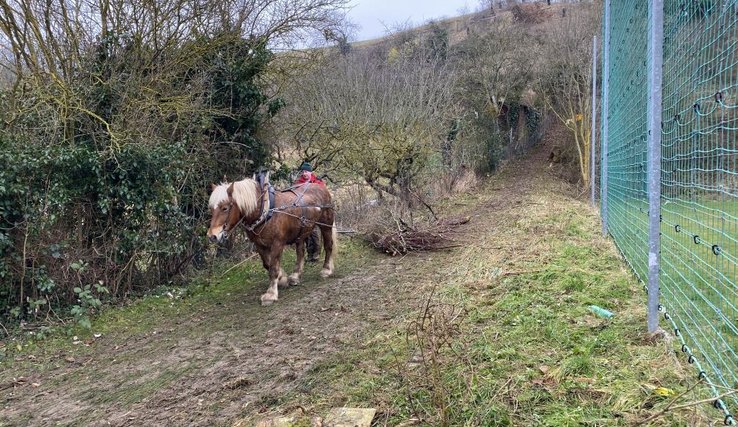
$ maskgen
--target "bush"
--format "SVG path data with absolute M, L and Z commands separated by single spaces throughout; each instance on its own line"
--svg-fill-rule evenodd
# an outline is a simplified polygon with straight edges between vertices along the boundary
M 199 249 L 199 237 L 195 232 L 196 217 L 187 214 L 186 200 L 178 190 L 183 180 L 185 151 L 181 145 L 126 145 L 120 152 L 98 151 L 83 145 L 54 145 L 42 146 L 5 140 L 1 141 L 0 164 L 0 291 L 0 313 L 38 316 L 42 307 L 49 309 L 70 305 L 78 299 L 73 288 L 103 283 L 114 296 L 120 296 L 170 278 L 180 270 L 193 250 Z
M 0 133 L 0 318 L 42 318 L 51 313 L 71 314 L 81 323 L 107 299 L 118 299 L 176 280 L 204 251 L 208 185 L 224 176 L 241 177 L 270 162 L 270 150 L 257 136 L 261 122 L 280 111 L 282 101 L 264 96 L 258 82 L 274 55 L 261 42 L 225 34 L 198 40 L 170 54 L 189 66 L 160 80 L 146 76 L 152 72 L 146 49 L 111 34 L 93 49 L 64 91 L 53 85 L 31 87 L 32 97 L 6 92 L 0 99 L 0 110 L 10 110 L 11 105 L 24 105 L 25 112 L 7 121 L 13 124 Z M 66 104 L 83 105 L 75 110 L 59 107 Z

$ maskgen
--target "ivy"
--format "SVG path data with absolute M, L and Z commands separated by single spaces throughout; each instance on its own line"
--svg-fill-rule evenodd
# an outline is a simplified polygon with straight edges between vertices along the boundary
M 14 119 L 13 126 L 0 130 L 0 319 L 39 318 L 52 311 L 71 315 L 80 323 L 89 324 L 89 317 L 107 299 L 120 299 L 178 279 L 193 259 L 203 258 L 208 185 L 224 176 L 241 177 L 270 162 L 270 150 L 257 136 L 261 123 L 279 113 L 285 101 L 264 95 L 260 81 L 275 56 L 261 40 L 240 38 L 237 34 L 226 33 L 196 40 L 167 54 L 186 58 L 189 67 L 164 79 L 150 79 L 153 53 L 124 35 L 109 33 L 89 54 L 68 89 L 88 113 L 60 111 L 57 103 L 44 101 L 59 95 L 53 86 L 32 88 L 32 97 L 0 91 L 0 111 L 8 111 L 13 103 L 31 102 L 34 108 Z M 171 105 L 157 100 L 180 95 L 193 86 L 198 87 L 186 109 L 178 104 L 170 114 L 150 114 Z M 154 120 L 146 134 L 139 128 L 142 114 Z

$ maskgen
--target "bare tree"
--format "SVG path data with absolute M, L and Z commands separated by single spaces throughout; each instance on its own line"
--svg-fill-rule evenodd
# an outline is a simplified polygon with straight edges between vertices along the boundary
M 535 60 L 531 54 L 532 38 L 522 27 L 513 23 L 506 19 L 494 19 L 479 33 L 471 31 L 466 39 L 454 47 L 452 58 L 464 72 L 459 77 L 455 95 L 464 108 L 463 119 L 460 124 L 461 140 L 456 144 L 465 165 L 474 167 L 479 172 L 495 168 L 502 155 L 504 147 L 514 143 L 520 135 L 510 132 L 518 123 L 525 121 L 525 114 L 519 114 L 522 95 L 529 88 L 533 70 L 532 65 Z
M 211 108 L 200 97 L 206 82 L 198 82 L 201 66 L 197 62 L 207 51 L 216 52 L 235 37 L 247 40 L 255 46 L 284 47 L 297 43 L 310 33 L 321 34 L 341 27 L 345 19 L 342 12 L 347 0 L 165 0 L 153 2 L 146 0 L 0 0 L 0 53 L 3 76 L 11 76 L 16 89 L 35 91 L 32 106 L 21 96 L 11 99 L 7 120 L 12 122 L 32 109 L 46 109 L 45 117 L 54 117 L 61 126 L 58 132 L 62 139 L 69 139 L 74 134 L 67 123 L 80 121 L 94 123 L 115 143 L 146 134 L 143 130 L 159 127 L 160 120 L 151 120 L 150 115 L 185 117 Z M 117 111 L 115 123 L 90 104 L 86 91 L 95 86 L 119 87 L 136 93 L 126 96 L 125 111 Z M 185 78 L 189 84 L 187 92 L 167 93 L 171 82 L 180 82 Z M 210 40 L 197 45 L 198 40 Z
M 529 41 L 529 36 L 522 31 L 519 26 L 503 20 L 494 20 L 485 30 L 485 34 L 471 35 L 466 41 L 456 48 L 459 60 L 466 71 L 461 81 L 466 85 L 462 89 L 469 96 L 479 96 L 485 108 L 496 114 L 499 113 L 504 103 L 511 100 L 517 101 L 523 89 L 528 86 L 532 71 L 533 55 L 530 54 L 532 45 Z
M 346 57 L 332 57 L 289 91 L 288 101 L 292 106 L 285 117 L 285 129 L 291 129 L 294 145 L 303 155 L 340 173 L 358 176 L 380 193 L 392 194 L 408 202 L 413 199 L 412 187 L 419 173 L 427 166 L 429 157 L 436 153 L 448 130 L 449 124 L 457 112 L 452 99 L 452 87 L 455 76 L 453 69 L 423 49 L 412 50 L 410 43 L 403 51 L 390 49 L 383 57 L 373 52 L 356 52 Z
M 44 71 L 53 75 L 68 76 L 86 48 L 99 39 L 114 34 L 119 36 L 126 35 L 136 42 L 152 49 L 154 55 L 160 55 L 165 48 L 180 45 L 193 37 L 211 35 L 224 31 L 236 32 L 245 37 L 255 37 L 276 45 L 291 45 L 305 37 L 308 32 L 335 31 L 345 19 L 342 13 L 347 0 L 165 0 L 158 1 L 136 0 L 62 0 L 53 2 L 44 0 L 0 0 L 0 45 L 14 60 L 16 73 L 21 75 L 23 71 Z
M 283 76 L 291 71 L 273 50 L 294 45 L 312 33 L 317 37 L 341 25 L 343 0 L 0 0 L 0 79 L 7 79 L 0 96 L 0 139 L 4 152 L 0 187 L 13 189 L 0 192 L 3 213 L 0 218 L 0 293 L 8 295 L 18 314 L 33 312 L 33 305 L 52 293 L 60 301 L 74 302 L 77 286 L 104 283 L 116 297 L 130 293 L 133 286 L 155 285 L 183 271 L 202 249 L 195 230 L 205 214 L 205 183 L 223 174 L 244 174 L 270 161 L 269 147 L 258 135 L 267 117 L 275 115 L 282 105 L 278 97 Z M 46 250 L 57 243 L 63 246 L 64 257 Z M 49 285 L 44 292 L 35 284 L 48 280 Z
M 541 92 L 545 94 L 547 107 L 571 132 L 576 150 L 580 175 L 585 187 L 589 186 L 589 161 L 591 146 L 591 133 L 590 124 L 593 107 L 591 103 L 591 54 L 592 38 L 599 29 L 599 11 L 596 5 L 583 4 L 565 18 L 550 20 L 545 30 L 546 37 L 541 40 L 538 56 L 541 62 L 538 68 L 540 74 Z

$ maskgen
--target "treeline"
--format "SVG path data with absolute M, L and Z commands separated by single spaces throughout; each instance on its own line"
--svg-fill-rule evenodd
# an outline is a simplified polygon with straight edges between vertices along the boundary
M 433 23 L 423 32 L 405 29 L 369 46 L 348 49 L 338 46 L 334 51 L 328 51 L 285 90 L 286 109 L 274 119 L 286 148 L 313 162 L 320 169 L 343 179 L 358 179 L 372 187 L 380 198 L 393 195 L 409 205 L 423 203 L 429 181 L 452 183 L 465 169 L 481 174 L 495 170 L 510 142 L 526 137 L 516 130 L 518 125 L 536 127 L 540 118 L 531 105 L 527 111 L 520 98 L 530 79 L 530 67 L 525 57 L 519 55 L 521 46 L 511 41 L 512 34 L 520 34 L 512 22 L 500 22 L 484 33 L 472 34 L 464 41 L 452 45 L 449 30 L 441 24 Z
M 562 146 L 581 185 L 589 185 L 588 167 L 591 111 L 591 60 L 592 38 L 599 26 L 599 4 L 581 4 L 567 14 L 564 7 L 546 7 L 544 3 L 513 6 L 507 13 L 487 15 L 483 27 L 475 22 L 479 14 L 451 21 L 430 23 L 419 29 L 402 28 L 379 41 L 352 47 L 338 37 L 334 50 L 326 50 L 283 90 L 286 109 L 274 119 L 278 139 L 285 152 L 296 152 L 333 176 L 358 179 L 375 189 L 379 198 L 388 195 L 398 197 L 408 204 L 418 204 L 428 193 L 428 184 L 434 181 L 451 183 L 468 170 L 482 175 L 494 170 L 503 158 L 524 151 L 540 140 L 545 114 L 568 128 L 571 139 Z

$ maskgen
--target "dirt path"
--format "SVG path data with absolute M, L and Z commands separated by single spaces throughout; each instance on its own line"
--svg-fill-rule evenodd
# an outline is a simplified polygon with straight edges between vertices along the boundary
M 425 296 L 430 282 L 449 266 L 443 265 L 442 254 L 420 254 L 398 259 L 383 258 L 375 265 L 342 277 L 339 257 L 337 261 L 339 276 L 326 281 L 312 280 L 281 293 L 279 303 L 263 308 L 256 303 L 263 284 L 245 287 L 221 304 L 201 307 L 195 313 L 182 309 L 182 315 L 162 320 L 155 329 L 142 332 L 113 331 L 100 339 L 82 355 L 72 357 L 64 353 L 40 356 L 35 367 L 19 372 L 0 373 L 0 425 L 41 425 L 64 424 L 107 425 L 199 425 L 227 424 L 239 416 L 266 409 L 281 394 L 297 386 L 312 367 L 342 351 L 370 332 L 395 327 Z M 564 202 L 572 190 L 549 174 L 545 144 L 526 159 L 509 162 L 465 208 L 473 218 L 462 231 L 470 239 L 490 246 L 510 226 L 525 216 L 533 194 L 556 194 L 556 202 Z M 508 252 L 527 246 L 525 240 L 497 246 L 503 265 Z M 22 376 L 25 380 L 10 387 L 4 386 Z M 422 265 L 425 273 L 417 277 L 418 265 Z

